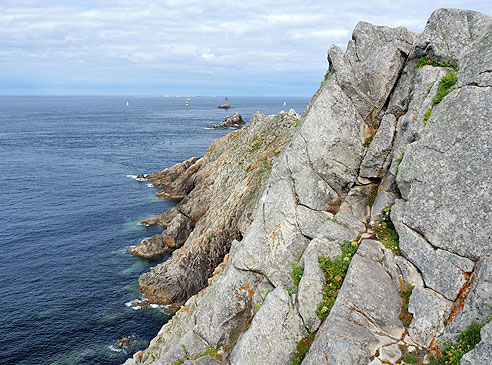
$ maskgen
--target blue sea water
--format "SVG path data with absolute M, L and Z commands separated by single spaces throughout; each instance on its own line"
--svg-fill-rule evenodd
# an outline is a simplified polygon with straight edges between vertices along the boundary
M 203 156 L 212 141 L 226 134 L 230 130 L 205 130 L 206 126 L 219 123 L 228 115 L 239 111 L 247 121 L 256 110 L 268 114 L 293 108 L 300 114 L 308 104 L 308 98 L 276 98 L 230 97 L 229 102 L 234 108 L 227 111 L 217 109 L 224 99 L 209 97 L 190 98 L 189 107 L 185 107 L 186 98 L 138 97 L 0 97 L 0 359 L 4 364 L 120 364 L 135 351 L 144 348 L 171 316 L 161 309 L 134 310 L 125 304 L 139 297 L 138 276 L 168 257 L 153 261 L 137 258 L 127 253 L 127 249 L 144 238 L 160 232 L 160 227 L 144 227 L 137 224 L 140 220 L 169 209 L 175 203 L 155 198 L 158 190 L 132 178 L 139 173 L 148 173 L 166 168 L 193 156 Z M 115 348 L 116 340 L 131 335 L 133 339 L 130 347 L 122 350 Z

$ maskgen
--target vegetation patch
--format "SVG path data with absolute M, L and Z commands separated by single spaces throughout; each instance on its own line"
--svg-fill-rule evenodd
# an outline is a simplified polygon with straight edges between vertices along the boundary
M 319 256 L 319 263 L 325 274 L 325 279 L 323 287 L 323 301 L 320 303 L 316 312 L 321 321 L 324 321 L 327 317 L 334 304 L 341 287 L 352 258 L 358 247 L 358 243 L 354 241 L 347 242 L 343 240 L 340 244 L 342 254 L 334 259 L 324 256 Z
M 296 348 L 296 352 L 290 363 L 290 365 L 300 365 L 312 344 L 314 340 L 315 336 L 315 334 L 308 331 L 308 334 L 299 341 Z
M 374 135 L 370 135 L 372 136 L 367 137 L 364 142 L 363 145 L 363 147 L 369 147 L 374 138 Z
M 377 221 L 373 227 L 375 234 L 380 240 L 385 247 L 392 250 L 395 255 L 401 255 L 401 252 L 399 248 L 399 236 L 390 217 L 391 207 L 387 207 L 382 210 L 379 221 Z
M 291 273 L 293 278 L 294 286 L 294 288 L 289 287 L 287 290 L 290 295 L 295 294 L 297 293 L 299 284 L 303 274 L 304 270 L 304 268 L 300 266 L 295 263 L 292 263 L 292 269 Z
M 396 157 L 397 164 L 396 165 L 395 172 L 395 176 L 398 175 L 399 169 L 399 167 L 403 159 L 405 151 L 405 147 L 402 147 L 402 152 L 400 156 L 398 157 Z
M 412 293 L 413 287 L 410 283 L 405 283 L 400 286 L 402 287 L 401 288 L 399 294 L 402 299 L 402 303 L 400 312 L 399 317 L 405 327 L 408 328 L 410 325 L 413 318 L 412 314 L 408 312 L 408 309 L 410 297 Z
M 335 215 L 337 214 L 339 210 L 341 205 L 344 201 L 344 198 L 338 198 L 327 204 L 329 205 L 326 209 L 326 211 Z
M 433 105 L 436 105 L 441 102 L 444 97 L 448 94 L 455 89 L 455 85 L 457 82 L 457 75 L 456 71 L 453 70 L 441 78 L 438 85 L 438 89 L 436 94 L 432 100 Z
M 373 185 L 370 190 L 367 199 L 367 203 L 369 207 L 372 207 L 376 198 L 378 191 L 379 186 L 377 185 Z
M 431 115 L 432 111 L 432 107 L 430 107 L 424 115 L 424 122 L 426 125 Z
M 441 356 L 435 357 L 432 358 L 430 364 L 435 365 L 459 365 L 460 361 L 464 354 L 474 349 L 476 344 L 477 344 L 481 341 L 481 337 L 480 333 L 482 326 L 474 322 L 470 326 L 458 336 L 458 342 L 446 344 Z
M 421 68 L 427 65 L 429 65 L 435 67 L 446 67 L 453 68 L 453 70 L 458 71 L 459 69 L 458 65 L 456 60 L 445 61 L 439 62 L 428 57 L 420 57 L 416 65 L 416 68 Z

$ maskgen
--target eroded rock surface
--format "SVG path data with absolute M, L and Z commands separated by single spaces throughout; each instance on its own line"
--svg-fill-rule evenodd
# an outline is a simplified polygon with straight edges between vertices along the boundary
M 433 13 L 423 33 L 418 35 L 401 28 L 386 28 L 359 22 L 345 53 L 333 45 L 329 51 L 329 69 L 321 87 L 313 97 L 287 147 L 274 165 L 249 221 L 243 220 L 241 235 L 232 246 L 229 259 L 216 274 L 207 288 L 190 298 L 174 318 L 165 325 L 148 349 L 136 355 L 129 363 L 154 363 L 170 364 L 183 359 L 183 344 L 193 357 L 200 355 L 204 348 L 212 347 L 220 353 L 224 364 L 257 363 L 288 364 L 298 341 L 309 330 L 318 332 L 302 364 L 376 364 L 401 361 L 400 346 L 422 353 L 431 348 L 435 349 L 438 335 L 455 336 L 474 320 L 485 325 L 492 305 L 490 289 L 492 242 L 492 170 L 488 167 L 492 158 L 492 95 L 490 62 L 492 55 L 492 17 L 475 12 L 441 8 Z M 356 239 L 360 249 L 354 256 L 334 305 L 323 324 L 315 314 L 325 275 L 317 264 L 318 255 L 337 257 L 339 242 Z M 379 219 L 382 209 L 392 204 L 391 218 L 398 232 L 401 257 L 375 239 L 368 221 Z M 457 86 L 435 106 L 432 100 L 437 92 L 440 79 L 453 70 L 449 67 L 415 66 L 422 56 L 439 62 L 455 60 L 459 66 Z M 482 342 L 462 360 L 469 364 L 490 362 L 490 324 L 482 328 Z M 152 286 L 170 285 L 162 291 L 176 294 L 194 291 L 173 279 L 170 265 Z M 407 329 L 401 321 L 402 301 L 399 293 L 407 283 L 413 286 L 408 312 L 414 316 Z M 203 246 L 188 246 L 189 238 L 174 259 L 184 273 L 190 263 L 202 259 L 187 253 Z M 304 268 L 304 274 L 295 293 L 288 295 L 293 286 L 292 264 Z M 178 211 L 198 225 L 195 217 L 206 214 L 193 212 L 187 200 Z M 372 209 L 368 209 L 368 197 L 373 184 L 380 185 Z M 196 183 L 207 179 L 198 173 L 185 179 Z M 161 219 L 169 224 L 178 214 L 171 213 Z M 362 147 L 369 134 L 375 136 L 369 147 Z M 178 191 L 186 191 L 188 184 L 178 184 Z M 191 164 L 206 165 L 206 157 Z M 207 244 L 214 253 L 219 248 Z M 201 361 L 220 361 L 204 357 Z M 423 121 L 431 107 L 430 117 Z

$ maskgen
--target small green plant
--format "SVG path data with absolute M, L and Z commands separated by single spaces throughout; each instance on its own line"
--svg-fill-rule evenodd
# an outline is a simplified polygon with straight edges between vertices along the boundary
M 482 326 L 474 322 L 470 326 L 458 336 L 458 343 L 453 343 L 445 344 L 445 347 L 440 357 L 435 358 L 436 364 L 443 365 L 459 365 L 461 359 L 464 354 L 474 349 L 476 344 L 481 341 L 481 337 L 480 333 Z
M 373 226 L 375 234 L 381 241 L 383 245 L 387 248 L 391 249 L 395 255 L 401 255 L 401 252 L 399 248 L 399 236 L 390 217 L 391 207 L 388 206 L 382 210 L 379 221 Z
M 324 256 L 319 256 L 319 263 L 325 274 L 325 279 L 323 287 L 323 299 L 317 308 L 316 313 L 321 320 L 323 321 L 328 315 L 335 302 L 336 298 L 341 287 L 352 258 L 358 247 L 358 243 L 354 241 L 347 242 L 343 241 L 339 244 L 342 252 L 341 255 L 334 259 Z
M 427 94 L 429 94 L 431 90 L 435 83 L 436 82 L 432 82 L 431 86 L 427 89 Z
M 402 152 L 400 156 L 398 157 L 396 157 L 397 164 L 395 170 L 395 175 L 398 175 L 399 167 L 403 159 L 405 151 L 405 147 L 402 147 Z
M 294 126 L 296 129 L 298 127 L 300 123 L 299 119 L 296 119 Z
M 492 321 L 492 316 L 487 319 L 487 323 Z
M 296 348 L 296 352 L 290 363 L 290 365 L 297 365 L 301 364 L 304 358 L 312 344 L 314 340 L 315 335 L 309 331 L 308 330 L 308 334 L 299 341 Z
M 408 309 L 410 297 L 412 293 L 413 287 L 412 285 L 408 283 L 403 283 L 399 294 L 402 299 L 402 303 L 400 312 L 399 317 L 405 327 L 408 328 L 410 325 L 413 318 L 412 314 L 408 312 Z
M 435 67 L 447 67 L 452 68 L 456 71 L 458 71 L 459 70 L 458 65 L 456 60 L 445 61 L 439 62 L 428 57 L 420 57 L 416 65 L 416 68 L 421 68 L 427 65 L 429 65 Z
M 379 186 L 377 185 L 373 185 L 370 190 L 367 199 L 367 203 L 369 207 L 372 207 L 376 198 L 378 191 Z
M 363 147 L 369 147 L 374 138 L 374 135 L 370 135 L 372 136 L 367 137 L 364 142 L 363 145 Z
M 457 75 L 456 71 L 453 70 L 441 78 L 438 85 L 438 89 L 436 94 L 432 100 L 433 105 L 436 105 L 441 102 L 444 97 L 448 94 L 455 89 L 455 85 L 457 81 Z
M 402 359 L 405 363 L 412 364 L 419 364 L 420 362 L 420 360 L 416 354 L 412 353 L 405 353 L 404 355 L 403 353 Z
M 424 123 L 426 124 L 428 121 L 431 115 L 432 111 L 432 107 L 430 107 L 424 115 Z
M 304 268 L 297 265 L 298 264 L 293 263 L 292 266 L 292 274 L 294 281 L 294 285 L 295 285 L 297 289 L 298 287 L 304 271 Z

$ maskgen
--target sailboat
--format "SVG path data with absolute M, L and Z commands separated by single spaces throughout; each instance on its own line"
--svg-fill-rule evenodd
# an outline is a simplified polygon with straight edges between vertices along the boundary
M 286 106 L 286 102 L 284 100 L 283 105 L 284 106 Z
M 129 102 L 127 100 L 126 104 L 127 108 L 129 106 Z

